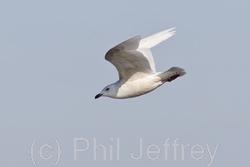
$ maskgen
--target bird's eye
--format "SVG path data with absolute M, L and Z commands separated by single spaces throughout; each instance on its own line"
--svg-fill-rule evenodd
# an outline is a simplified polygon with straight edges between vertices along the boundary
M 106 91 L 110 90 L 108 89 L 110 88 L 106 88 Z

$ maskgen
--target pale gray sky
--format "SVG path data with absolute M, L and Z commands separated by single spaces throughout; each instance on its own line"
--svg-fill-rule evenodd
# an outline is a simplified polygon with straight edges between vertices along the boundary
M 226 167 L 247 166 L 250 155 L 249 132 L 250 91 L 248 74 L 250 70 L 249 63 L 250 24 L 249 20 L 250 12 L 249 8 L 250 2 L 246 0 L 234 1 L 201 1 L 197 0 L 181 1 L 168 1 L 164 0 L 146 1 L 114 1 L 62 1 L 34 0 L 12 1 L 2 0 L 0 4 L 0 78 L 0 127 L 1 133 L 0 166 L 24 166 L 33 167 L 32 157 L 37 166 L 54 166 L 57 160 L 58 151 L 56 141 L 60 144 L 61 154 L 57 167 L 72 166 L 103 166 L 130 167 L 134 166 L 151 167 L 169 166 L 173 167 L 186 166 L 206 166 L 210 164 L 214 167 L 228 166 Z M 117 72 L 113 65 L 103 59 L 108 49 L 125 40 L 137 35 L 144 37 L 175 26 L 178 34 L 152 49 L 156 64 L 157 71 L 164 71 L 173 66 L 178 66 L 183 68 L 187 71 L 187 75 L 163 86 L 148 94 L 135 98 L 124 100 L 119 100 L 107 98 L 94 99 L 95 95 L 100 92 L 102 88 L 118 79 Z M 103 152 L 101 146 L 97 149 L 97 160 L 94 160 L 94 142 L 95 138 L 97 144 L 102 144 L 106 147 L 107 161 L 103 161 Z M 77 148 L 86 148 L 88 139 L 89 143 L 89 150 L 76 152 L 77 156 L 74 161 L 74 141 L 77 137 L 83 140 L 76 143 Z M 142 158 L 134 161 L 130 153 L 138 158 L 140 154 L 140 137 L 143 141 Z M 147 147 L 153 144 L 148 151 L 156 150 L 147 156 Z M 168 137 L 170 146 L 163 145 Z M 31 146 L 34 141 L 33 153 L 31 155 Z M 179 146 L 173 147 L 174 139 Z M 119 160 L 116 159 L 119 151 Z M 189 144 L 183 151 L 183 147 Z M 110 153 L 113 157 L 110 161 Z

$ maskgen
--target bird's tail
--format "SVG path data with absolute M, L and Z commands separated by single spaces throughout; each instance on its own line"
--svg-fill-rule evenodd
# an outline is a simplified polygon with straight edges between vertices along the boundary
M 178 77 L 185 75 L 186 73 L 184 69 L 177 67 L 173 67 L 168 70 L 157 75 L 161 78 L 162 83 L 163 82 L 170 82 Z

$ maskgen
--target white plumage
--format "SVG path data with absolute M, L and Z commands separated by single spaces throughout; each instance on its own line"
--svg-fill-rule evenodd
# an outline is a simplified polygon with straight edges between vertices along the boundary
M 99 98 L 101 96 L 105 96 L 113 98 L 129 98 L 138 96 L 149 92 L 155 89 L 160 86 L 166 82 L 170 82 L 180 76 L 184 76 L 185 72 L 182 68 L 177 67 L 173 67 L 165 72 L 156 72 L 154 60 L 150 49 L 175 34 L 174 28 L 166 30 L 150 36 L 143 39 L 139 36 L 134 37 L 123 42 L 114 47 L 107 52 L 105 56 L 105 59 L 113 64 L 116 68 L 118 72 L 119 76 L 119 80 L 116 82 L 105 87 L 95 98 Z

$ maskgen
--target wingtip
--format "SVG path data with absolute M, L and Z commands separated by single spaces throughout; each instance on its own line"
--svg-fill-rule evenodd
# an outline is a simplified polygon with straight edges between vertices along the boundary
M 150 36 L 142 39 L 140 42 L 139 46 L 143 48 L 151 48 L 155 46 L 165 40 L 169 38 L 174 35 L 175 35 L 176 31 L 176 28 L 174 27 L 172 28 L 170 28 L 157 33 Z
M 167 29 L 166 33 L 167 32 L 171 34 L 174 35 L 175 35 L 177 31 L 176 28 L 177 27 L 172 27 L 174 28 Z

